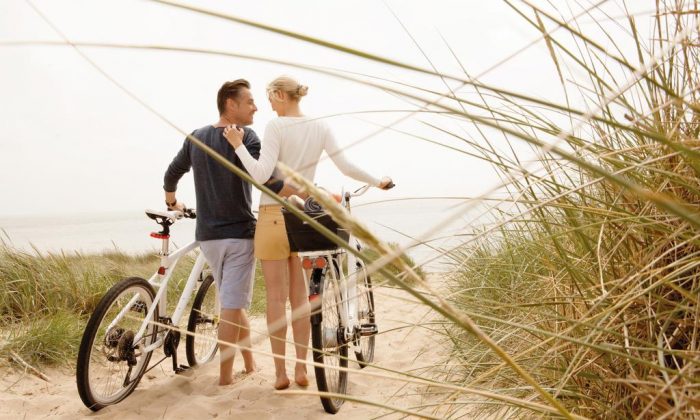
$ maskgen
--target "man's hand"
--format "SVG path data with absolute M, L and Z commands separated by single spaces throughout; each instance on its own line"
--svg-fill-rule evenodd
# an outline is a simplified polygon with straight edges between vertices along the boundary
M 168 210 L 175 210 L 184 211 L 185 207 L 184 203 L 178 202 L 175 195 L 175 192 L 167 192 L 166 190 L 165 195 L 165 202 Z
M 169 204 L 168 209 L 169 210 L 173 211 L 172 210 L 184 212 L 186 208 L 185 204 L 181 202 L 177 201 L 175 204 L 175 205 L 170 206 Z
M 378 187 L 379 188 L 383 190 L 387 190 L 393 188 L 394 184 L 391 178 L 389 177 L 383 177 Z
M 230 125 L 225 128 L 223 133 L 225 137 L 231 146 L 235 149 L 242 145 L 243 142 L 244 130 L 240 128 L 235 125 Z

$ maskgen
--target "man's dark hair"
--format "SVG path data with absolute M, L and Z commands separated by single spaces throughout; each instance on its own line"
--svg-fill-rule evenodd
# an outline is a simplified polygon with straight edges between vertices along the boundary
M 250 89 L 250 84 L 247 80 L 243 79 L 237 79 L 237 80 L 226 82 L 222 85 L 218 92 L 217 97 L 217 105 L 220 115 L 224 114 L 226 101 L 228 98 L 236 100 L 238 97 L 242 88 L 246 88 Z

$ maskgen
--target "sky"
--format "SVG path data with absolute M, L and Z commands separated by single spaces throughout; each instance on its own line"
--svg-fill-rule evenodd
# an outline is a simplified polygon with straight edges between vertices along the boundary
M 215 94 L 225 80 L 248 78 L 259 109 L 251 127 L 262 136 L 266 122 L 275 117 L 265 96 L 265 84 L 281 74 L 292 75 L 311 89 L 300 105 L 305 114 L 326 118 L 351 159 L 372 174 L 392 176 L 398 187 L 389 192 L 371 191 L 365 200 L 413 197 L 476 196 L 500 181 L 487 164 L 399 132 L 404 130 L 449 145 L 460 145 L 456 138 L 427 129 L 425 122 L 437 123 L 449 130 L 464 130 L 457 122 L 439 115 L 411 114 L 420 107 L 414 102 L 363 84 L 288 65 L 249 59 L 166 51 L 80 47 L 79 51 L 69 46 L 7 45 L 17 41 L 63 41 L 120 44 L 156 45 L 217 50 L 342 71 L 346 76 L 381 82 L 387 80 L 442 92 L 459 84 L 389 66 L 244 25 L 148 1 L 37 1 L 0 0 L 0 216 L 65 214 L 136 210 L 163 206 L 162 179 L 166 167 L 182 145 L 183 133 L 218 121 Z M 262 1 L 187 1 L 193 5 L 320 38 L 372 54 L 451 74 L 463 75 L 463 68 L 491 84 L 558 101 L 563 100 L 555 70 L 543 41 L 491 68 L 537 38 L 539 34 L 504 2 L 479 0 L 393 1 Z M 357 187 L 361 184 L 345 178 L 325 159 L 317 170 L 317 183 L 334 190 Z M 180 183 L 178 198 L 194 205 L 192 178 L 186 175 Z M 631 2 L 641 11 L 653 8 L 652 2 Z M 529 153 L 525 145 L 515 144 L 516 153 Z M 403 118 L 392 130 L 378 130 Z M 622 15 L 619 6 L 611 7 L 610 14 Z M 564 10 L 578 2 L 562 2 Z

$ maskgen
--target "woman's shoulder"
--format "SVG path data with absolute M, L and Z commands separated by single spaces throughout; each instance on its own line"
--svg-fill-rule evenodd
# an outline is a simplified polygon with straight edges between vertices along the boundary
M 285 118 L 277 116 L 279 117 L 274 117 L 268 121 L 268 125 L 277 125 L 282 124 L 284 123 L 284 119 Z
M 298 128 L 307 129 L 310 127 L 323 127 L 325 130 L 326 124 L 322 119 L 320 119 L 308 116 L 303 116 L 299 117 L 277 117 L 270 120 L 267 125 L 267 129 L 273 129 L 284 130 L 292 128 Z

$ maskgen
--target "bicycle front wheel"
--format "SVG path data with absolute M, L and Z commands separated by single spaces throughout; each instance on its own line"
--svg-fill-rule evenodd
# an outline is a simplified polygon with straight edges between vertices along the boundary
M 348 350 L 344 338 L 343 328 L 340 321 L 341 298 L 337 283 L 329 279 L 321 277 L 320 305 L 318 314 L 312 317 L 312 335 L 313 359 L 316 364 L 315 373 L 318 391 L 345 395 L 347 387 L 347 371 L 337 368 L 347 368 L 348 362 Z M 326 412 L 333 414 L 337 413 L 345 399 L 334 397 L 321 397 L 322 404 Z M 333 263 L 333 269 L 337 269 Z
M 355 352 L 356 358 L 361 368 L 365 367 L 372 362 L 374 358 L 375 342 L 375 336 L 377 333 L 377 327 L 375 315 L 375 309 L 371 279 L 363 262 L 358 259 L 357 266 L 358 319 L 361 327 L 358 349 Z
M 186 340 L 186 352 L 188 363 L 191 367 L 209 362 L 213 359 L 218 349 L 218 331 L 220 306 L 214 281 L 213 276 L 208 275 L 203 281 L 195 298 L 189 318 L 188 327 L 188 334 Z
M 78 392 L 84 404 L 92 410 L 96 411 L 108 405 L 115 404 L 127 397 L 136 387 L 148 365 L 152 353 L 143 350 L 155 341 L 157 329 L 155 323 L 149 322 L 141 339 L 135 340 L 136 334 L 147 319 L 148 312 L 153 307 L 155 294 L 152 286 L 144 279 L 133 277 L 122 280 L 111 288 L 100 301 L 89 320 L 81 341 L 78 356 L 76 374 Z

